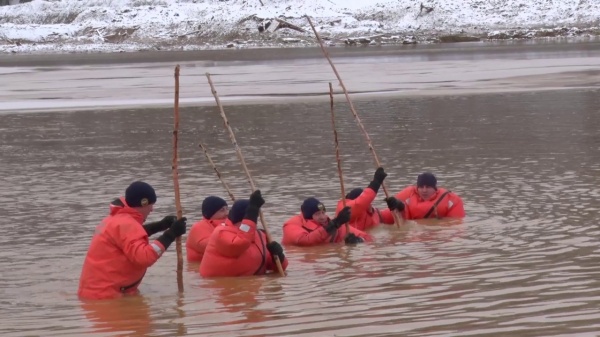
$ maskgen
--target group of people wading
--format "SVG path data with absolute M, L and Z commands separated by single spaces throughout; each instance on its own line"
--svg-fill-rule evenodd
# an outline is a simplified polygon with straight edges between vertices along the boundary
M 158 198 L 154 189 L 146 182 L 136 181 L 126 188 L 125 196 L 111 202 L 109 215 L 97 226 L 82 268 L 78 294 L 82 299 L 98 299 L 113 298 L 136 293 L 148 267 L 154 264 L 175 240 L 187 232 L 187 219 L 168 215 L 160 221 L 144 224 Z M 354 189 L 338 202 L 334 219 L 330 218 L 323 203 L 315 197 L 306 198 L 300 207 L 300 213 L 284 222 L 282 243 L 286 245 L 309 246 L 337 243 L 356 244 L 374 241 L 367 231 L 381 224 L 394 224 L 394 213 L 404 219 L 445 218 L 463 218 L 465 214 L 462 199 L 450 191 L 437 187 L 436 177 L 428 172 L 420 174 L 415 185 L 407 187 L 392 197 L 386 198 L 387 209 L 375 209 L 372 204 L 387 174 L 380 166 L 367 187 Z M 208 196 L 202 203 L 202 219 L 192 225 L 186 240 L 186 253 L 189 262 L 199 262 L 199 272 L 202 277 L 224 277 L 262 275 L 277 270 L 275 261 L 277 256 L 284 271 L 289 265 L 281 245 L 275 241 L 268 242 L 265 232 L 256 228 L 261 206 L 265 203 L 260 191 L 256 189 L 248 199 L 236 200 L 230 208 L 225 200 L 216 196 Z M 149 236 L 161 233 L 154 241 L 150 241 Z

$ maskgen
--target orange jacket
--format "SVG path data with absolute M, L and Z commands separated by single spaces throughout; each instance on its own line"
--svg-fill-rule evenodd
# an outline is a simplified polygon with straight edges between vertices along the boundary
M 122 207 L 111 207 L 111 213 L 97 226 L 84 262 L 80 278 L 78 294 L 81 298 L 96 299 L 119 297 L 123 294 L 135 293 L 148 267 L 155 263 L 165 250 L 164 246 L 158 241 L 150 243 L 146 232 L 142 226 L 144 216 L 132 208 L 126 206 Z M 120 198 L 125 206 L 126 204 L 124 198 Z
M 393 216 L 390 211 L 386 209 L 381 211 L 371 206 L 376 196 L 376 192 L 370 188 L 365 188 L 360 196 L 353 200 L 346 199 L 345 201 L 347 206 L 351 207 L 351 215 L 350 226 L 363 231 L 368 230 L 382 223 L 389 224 L 394 224 Z M 344 206 L 343 202 L 341 199 L 337 204 L 336 213 L 336 217 Z
M 187 260 L 191 262 L 201 262 L 202 258 L 211 235 L 215 228 L 221 224 L 225 223 L 225 219 L 221 220 L 216 220 L 202 219 L 192 226 L 186 240 L 186 246 Z
M 308 246 L 312 246 L 329 243 L 335 243 L 344 242 L 347 233 L 346 226 L 342 225 L 333 235 L 329 235 L 326 231 L 324 226 L 311 219 L 307 220 L 300 214 L 289 219 L 283 226 L 283 236 L 282 243 L 285 245 Z M 361 238 L 366 242 L 371 242 L 374 240 L 369 234 L 350 226 L 350 232 Z
M 265 233 L 256 229 L 256 223 L 250 220 L 244 219 L 239 226 L 233 225 L 228 218 L 225 225 L 216 227 L 210 238 L 200 265 L 199 271 L 201 276 L 206 277 L 245 276 L 266 274 L 269 271 L 278 271 L 270 253 L 266 247 L 267 241 Z M 286 257 L 281 263 L 284 270 L 287 268 L 288 262 Z
M 416 186 L 409 186 L 394 196 L 405 204 L 405 210 L 402 212 L 405 219 L 424 219 L 429 212 L 428 218 L 435 218 L 436 214 L 434 211 L 430 211 L 439 198 L 443 196 L 440 203 L 437 205 L 437 215 L 442 218 L 444 217 L 461 218 L 465 217 L 464 205 L 462 199 L 457 195 L 442 188 L 438 188 L 436 193 L 428 200 L 424 200 L 419 196 Z

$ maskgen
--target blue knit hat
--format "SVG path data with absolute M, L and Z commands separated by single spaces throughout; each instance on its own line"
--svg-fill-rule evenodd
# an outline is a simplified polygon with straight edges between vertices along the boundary
M 345 198 L 350 200 L 354 200 L 362 194 L 363 190 L 362 188 L 356 188 L 347 193 L 345 197 Z
M 247 208 L 249 204 L 249 200 L 247 199 L 239 199 L 241 200 L 236 200 L 233 204 L 229 212 L 228 219 L 234 224 L 235 224 L 242 221 L 244 217 Z
M 435 189 L 437 189 L 436 184 L 437 186 L 437 180 L 435 176 L 431 173 L 430 172 L 426 172 L 421 174 L 420 174 L 417 179 L 417 187 L 421 187 L 426 186 L 431 187 Z
M 202 214 L 205 219 L 209 219 L 213 217 L 215 213 L 219 211 L 222 207 L 228 206 L 226 201 L 220 197 L 214 196 L 209 196 L 203 200 L 202 207 Z
M 129 207 L 140 207 L 148 205 L 155 204 L 157 200 L 157 197 L 155 191 L 152 186 L 147 183 L 140 181 L 136 181 L 128 186 L 125 192 L 125 198 L 126 202 Z
M 307 219 L 312 219 L 313 215 L 317 212 L 321 210 L 326 212 L 325 206 L 317 199 L 313 197 L 312 197 L 305 199 L 301 206 L 301 210 L 304 218 Z

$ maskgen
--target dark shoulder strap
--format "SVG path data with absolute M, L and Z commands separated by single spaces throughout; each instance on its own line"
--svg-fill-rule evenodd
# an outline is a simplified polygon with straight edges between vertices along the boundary
M 432 213 L 436 207 L 440 204 L 444 197 L 450 193 L 451 193 L 451 191 L 447 191 L 441 195 L 436 201 L 429 211 L 427 213 L 424 218 L 428 218 Z
M 381 212 L 378 208 L 374 208 L 376 211 L 379 217 L 379 218 L 381 222 L 382 217 Z
M 329 242 L 332 243 L 336 242 L 335 241 L 336 236 L 337 238 L 338 233 L 338 229 L 335 229 L 333 233 L 331 234 Z

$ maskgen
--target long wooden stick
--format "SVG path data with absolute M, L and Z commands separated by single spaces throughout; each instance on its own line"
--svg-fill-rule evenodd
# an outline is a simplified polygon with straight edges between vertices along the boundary
M 179 80 L 180 66 L 176 65 L 174 74 L 175 80 L 174 114 L 173 146 L 172 170 L 174 186 L 176 210 L 177 212 L 177 219 L 181 219 L 183 215 L 180 198 L 180 194 L 178 178 L 178 143 L 179 121 Z M 184 291 L 183 282 L 183 262 L 181 237 L 177 237 L 176 240 L 177 266 L 177 277 L 178 289 L 180 293 Z
M 332 68 L 342 88 L 348 103 L 357 123 L 361 129 L 365 137 L 370 150 L 374 158 L 375 163 L 377 167 L 381 167 L 381 164 L 373 146 L 371 139 L 358 115 L 350 98 L 347 90 L 338 72 L 330 58 L 324 46 L 322 41 L 311 20 L 307 15 L 306 17 L 320 45 L 322 51 Z M 395 223 L 399 228 L 400 220 L 396 212 L 397 211 L 392 211 Z M 387 199 L 389 195 L 386 185 L 382 183 L 382 188 Z
M 199 146 L 203 151 L 205 155 L 205 156 L 211 165 L 216 174 L 229 196 L 232 201 L 235 201 L 235 198 L 229 187 L 229 185 L 225 182 L 215 164 L 210 156 L 207 151 L 206 147 L 201 143 L 200 142 Z
M 339 151 L 339 145 L 337 131 L 335 123 L 334 101 L 332 84 L 333 83 L 329 82 L 330 107 L 331 115 L 332 126 L 334 137 L 335 151 L 339 178 L 340 182 L 341 194 L 341 199 L 344 207 L 346 207 L 346 201 L 345 192 L 341 162 Z M 345 225 L 347 236 L 350 234 L 349 222 L 346 222 Z
M 241 151 L 235 138 L 235 136 L 226 116 L 218 95 L 216 90 L 214 86 L 209 73 L 205 73 L 211 88 L 212 93 L 215 99 L 225 126 L 229 133 L 231 141 L 235 149 L 239 159 L 246 174 L 252 190 L 255 191 L 256 187 L 251 175 L 248 169 Z M 265 231 L 266 237 L 268 242 L 272 241 L 261 209 L 259 212 L 261 222 Z M 275 256 L 274 259 L 278 270 L 281 276 L 285 276 L 285 273 L 281 265 L 281 261 L 279 260 L 278 256 Z

